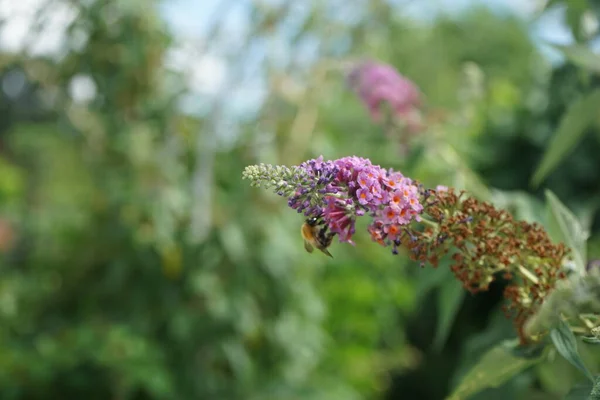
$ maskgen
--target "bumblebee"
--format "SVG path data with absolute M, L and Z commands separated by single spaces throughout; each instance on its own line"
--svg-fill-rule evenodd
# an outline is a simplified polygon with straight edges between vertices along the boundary
M 306 219 L 301 228 L 301 233 L 304 240 L 304 246 L 307 252 L 312 253 L 315 247 L 325 254 L 332 258 L 334 258 L 327 249 L 331 244 L 335 233 L 327 232 L 327 225 L 322 223 L 319 217 L 314 217 Z

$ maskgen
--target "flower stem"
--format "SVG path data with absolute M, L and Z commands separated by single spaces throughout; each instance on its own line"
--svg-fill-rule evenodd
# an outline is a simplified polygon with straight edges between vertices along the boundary
M 518 268 L 522 275 L 524 276 L 536 285 L 539 284 L 539 279 L 528 270 L 521 265 L 519 265 Z
M 438 226 L 439 226 L 438 223 L 435 222 L 425 218 L 421 217 L 421 222 L 422 222 L 427 225 L 428 225 L 433 228 L 437 230 Z

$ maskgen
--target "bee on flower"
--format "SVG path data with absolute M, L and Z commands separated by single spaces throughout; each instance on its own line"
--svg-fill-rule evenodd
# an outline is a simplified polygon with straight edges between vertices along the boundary
M 357 218 L 366 217 L 372 219 L 366 230 L 374 241 L 385 247 L 390 247 L 393 254 L 403 253 L 421 265 L 430 264 L 436 267 L 440 259 L 453 250 L 451 270 L 466 290 L 474 293 L 487 290 L 492 282 L 500 277 L 511 281 L 503 293 L 508 301 L 504 308 L 507 316 L 512 318 L 522 342 L 527 340 L 524 328 L 525 323 L 538 309 L 559 280 L 566 276 L 561 266 L 569 250 L 562 244 L 554 244 L 540 225 L 514 220 L 510 213 L 450 188 L 439 185 L 434 189 L 426 189 L 419 183 L 397 171 L 373 165 L 369 159 L 353 156 L 327 161 L 322 156 L 293 167 L 262 165 L 247 167 L 243 175 L 255 186 L 274 187 L 276 193 L 288 198 L 288 206 L 306 217 L 302 230 L 307 251 L 315 247 L 329 255 L 328 248 L 336 235 L 340 242 L 353 243 Z

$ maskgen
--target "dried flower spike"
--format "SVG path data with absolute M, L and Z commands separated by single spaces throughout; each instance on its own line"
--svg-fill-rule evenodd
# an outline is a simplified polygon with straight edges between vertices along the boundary
M 504 295 L 510 302 L 503 309 L 507 316 L 514 318 L 515 325 L 522 342 L 528 341 L 523 329 L 525 322 L 536 312 L 559 279 L 565 279 L 561 266 L 569 250 L 562 244 L 555 245 L 540 225 L 515 220 L 507 211 L 497 209 L 489 203 L 480 201 L 472 197 L 465 197 L 464 191 L 457 195 L 453 189 L 444 190 L 432 191 L 424 203 L 423 218 L 434 223 L 434 228 L 421 229 L 412 225 L 405 228 L 405 234 L 400 238 L 409 247 L 411 258 L 422 263 L 429 262 L 435 266 L 440 258 L 452 250 L 454 263 L 450 268 L 466 289 L 473 293 L 488 290 L 490 284 L 499 277 L 512 282 L 504 291 Z

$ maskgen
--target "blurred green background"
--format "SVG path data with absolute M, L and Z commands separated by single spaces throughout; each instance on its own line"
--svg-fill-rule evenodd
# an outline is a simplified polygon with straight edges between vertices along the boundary
M 334 260 L 304 251 L 298 229 L 303 220 L 276 195 L 250 187 L 240 176 L 244 166 L 261 162 L 293 165 L 322 154 L 326 160 L 354 154 L 398 170 L 430 186 L 441 184 L 466 189 L 511 210 L 519 218 L 542 221 L 543 188 L 551 188 L 591 228 L 590 258 L 600 258 L 600 132 L 597 112 L 573 148 L 537 188 L 529 183 L 569 105 L 600 87 L 597 72 L 579 58 L 567 58 L 547 42 L 598 48 L 599 0 L 535 1 L 270 1 L 0 0 L 0 399 L 90 398 L 95 399 L 443 399 L 484 350 L 501 340 L 515 336 L 512 326 L 501 314 L 502 286 L 477 296 L 465 295 L 446 268 L 423 268 L 372 243 L 365 231 L 357 228 L 356 246 L 333 243 Z M 404 158 L 346 85 L 339 65 L 365 57 L 391 64 L 423 90 L 428 127 L 408 156 Z M 480 393 L 474 399 L 561 399 L 582 375 L 559 358 L 530 369 L 498 388 Z M 599 361 L 590 359 L 590 368 L 598 371 Z

